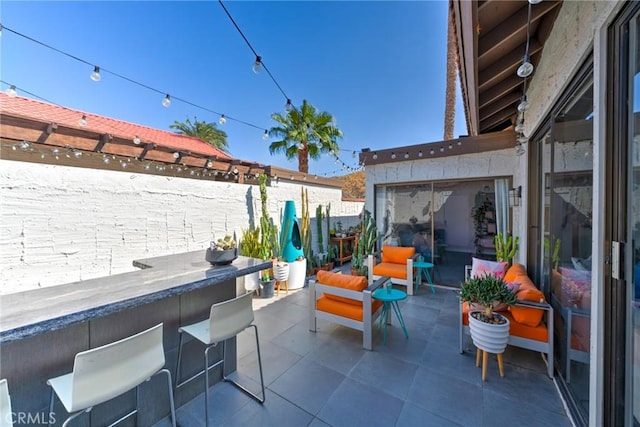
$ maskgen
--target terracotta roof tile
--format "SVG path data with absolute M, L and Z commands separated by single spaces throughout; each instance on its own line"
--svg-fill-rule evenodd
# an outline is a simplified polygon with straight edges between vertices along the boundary
M 232 159 L 231 156 L 201 140 L 197 138 L 132 123 L 99 115 L 84 112 L 31 99 L 18 96 L 12 98 L 0 91 L 0 112 L 17 116 L 49 122 L 53 122 L 62 125 L 80 128 L 79 121 L 82 115 L 86 115 L 87 125 L 82 128 L 99 133 L 105 133 L 131 140 L 136 135 L 144 142 L 152 142 L 159 146 L 163 146 L 172 149 L 210 156 L 217 156 L 224 159 Z

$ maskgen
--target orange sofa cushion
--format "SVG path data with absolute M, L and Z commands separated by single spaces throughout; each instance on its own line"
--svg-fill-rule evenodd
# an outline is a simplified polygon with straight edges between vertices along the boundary
M 374 266 L 373 270 L 373 274 L 379 276 L 386 276 L 395 278 L 400 279 L 407 279 L 407 268 L 406 264 L 397 264 L 388 262 L 384 262 Z
M 360 303 L 357 305 L 350 302 L 346 302 L 336 299 L 337 297 L 325 294 L 316 301 L 316 308 L 321 311 L 334 314 L 338 316 L 348 318 L 362 322 L 363 320 L 363 309 L 362 302 L 351 300 L 350 301 Z M 374 313 L 383 305 L 382 301 L 372 300 L 372 313 Z M 345 298 L 341 298 L 344 300 L 349 300 Z
M 337 273 L 322 270 L 317 273 L 317 280 L 320 284 L 361 292 L 368 287 L 367 278 L 363 276 L 355 276 Z M 327 298 L 358 306 L 361 311 L 362 303 L 363 302 L 335 295 L 325 294 Z
M 384 245 L 382 251 L 382 262 L 383 262 L 407 265 L 407 259 L 411 258 L 415 253 L 415 247 L 405 247 Z
M 510 335 L 512 335 L 524 338 L 531 339 L 542 342 L 547 342 L 548 338 L 548 330 L 545 324 L 540 322 L 535 326 L 531 326 L 517 322 L 509 312 L 502 312 L 501 314 L 508 318 L 510 322 Z M 465 302 L 463 305 L 463 324 L 468 326 L 468 319 L 469 305 Z M 531 309 L 542 312 L 542 309 Z

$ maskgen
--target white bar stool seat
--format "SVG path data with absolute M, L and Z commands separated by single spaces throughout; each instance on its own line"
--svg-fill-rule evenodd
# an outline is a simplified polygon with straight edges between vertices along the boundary
M 6 379 L 2 379 L 0 382 L 0 427 L 13 427 L 13 415 L 12 413 L 10 397 L 8 389 L 8 384 Z
M 117 420 L 112 425 L 117 423 L 137 413 L 138 393 L 138 386 L 158 373 L 166 373 L 169 395 L 172 425 L 176 427 L 175 410 L 172 389 L 172 383 L 170 371 L 164 368 L 165 358 L 163 343 L 163 323 L 118 341 L 85 351 L 76 354 L 72 373 L 47 380 L 47 384 L 52 387 L 50 406 L 50 412 L 53 413 L 55 393 L 69 414 L 62 427 L 80 415 L 91 410 L 93 406 L 106 402 L 135 388 L 136 392 L 136 409 Z
M 222 380 L 229 382 L 260 403 L 265 403 L 265 393 L 257 326 L 253 324 L 254 316 L 252 305 L 252 293 L 247 293 L 232 299 L 211 305 L 209 318 L 197 323 L 180 327 L 178 331 L 180 336 L 176 373 L 176 389 L 216 367 L 222 364 Z M 226 356 L 226 340 L 234 337 L 248 327 L 254 327 L 255 333 L 261 388 L 261 397 L 253 393 L 237 382 L 224 375 L 224 363 Z M 180 373 L 184 332 L 199 341 L 206 346 L 204 353 L 204 368 L 190 377 L 180 382 Z M 222 343 L 223 349 L 222 359 L 209 366 L 209 350 L 215 347 L 218 343 Z M 205 422 L 207 426 L 209 422 L 208 407 L 209 376 L 205 374 Z

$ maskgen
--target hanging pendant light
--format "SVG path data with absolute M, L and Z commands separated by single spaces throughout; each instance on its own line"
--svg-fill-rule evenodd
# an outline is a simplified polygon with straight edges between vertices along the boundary
M 517 109 L 519 112 L 523 113 L 529 110 L 529 104 L 527 100 L 525 95 L 523 95 L 521 99 L 521 102 L 518 104 Z
M 521 65 L 518 67 L 517 71 L 517 75 L 522 78 L 529 77 L 533 72 L 534 68 L 530 61 L 530 57 L 529 57 L 528 53 L 523 56 L 523 57 Z
M 81 118 L 79 119 L 78 124 L 83 127 L 87 125 L 87 122 L 86 115 L 83 114 Z
M 517 156 L 522 156 L 526 151 L 521 143 L 517 143 L 515 148 L 515 152 Z
M 166 108 L 168 108 L 170 106 L 171 102 L 170 95 L 168 94 L 167 93 L 164 99 L 163 98 L 162 105 Z
M 219 123 L 220 125 L 224 125 L 225 124 L 227 120 L 224 114 L 223 113 L 219 119 Z
M 284 109 L 286 112 L 290 112 L 293 108 L 293 107 L 292 103 L 290 99 L 287 99 L 287 101 L 285 105 Z
M 269 136 L 268 130 L 265 130 L 262 137 L 263 140 L 267 140 Z

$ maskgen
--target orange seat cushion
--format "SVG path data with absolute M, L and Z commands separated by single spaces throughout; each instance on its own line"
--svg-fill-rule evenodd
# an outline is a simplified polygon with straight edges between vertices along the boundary
M 510 322 L 510 335 L 512 335 L 528 339 L 532 339 L 537 341 L 544 342 L 548 342 L 548 331 L 546 326 L 542 321 L 536 326 L 531 326 L 517 322 L 509 312 L 502 312 L 501 314 L 508 318 Z M 468 317 L 469 307 L 468 303 L 463 303 L 463 324 L 468 326 Z M 542 309 L 532 309 L 542 312 Z
M 401 279 L 407 279 L 407 268 L 406 264 L 399 264 L 386 262 L 382 262 L 382 263 L 375 265 L 373 269 L 373 274 L 379 276 L 386 276 Z
M 361 303 L 357 305 L 335 299 L 335 297 L 329 298 L 329 295 L 325 294 L 317 300 L 316 305 L 317 310 L 337 315 L 338 316 L 348 318 L 362 322 L 363 320 L 363 307 Z M 381 301 L 373 300 L 372 303 L 372 313 L 375 313 L 383 304 Z
M 382 251 L 382 262 L 384 263 L 407 264 L 407 260 L 412 257 L 415 253 L 415 247 L 405 247 L 384 245 Z
M 368 287 L 367 278 L 363 276 L 355 276 L 337 273 L 322 270 L 317 273 L 317 280 L 320 284 L 361 292 Z M 325 294 L 327 298 L 332 299 L 357 306 L 361 309 L 362 305 L 361 301 L 334 295 Z

